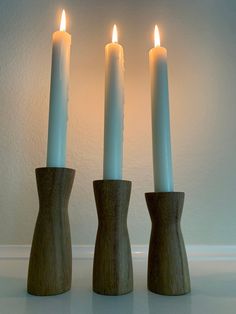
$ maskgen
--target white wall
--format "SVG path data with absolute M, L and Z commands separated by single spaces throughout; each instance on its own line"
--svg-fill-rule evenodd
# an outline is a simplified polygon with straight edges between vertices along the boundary
M 163 45 L 168 47 L 172 137 L 175 183 L 176 190 L 187 192 L 183 220 L 183 229 L 186 242 L 190 244 L 234 244 L 236 237 L 236 61 L 236 2 L 232 0 L 142 0 L 118 0 L 79 0 L 58 1 L 50 0 L 0 0 L 0 244 L 26 244 L 31 242 L 38 206 L 34 169 L 45 165 L 51 54 L 51 33 L 58 27 L 60 10 L 64 6 L 69 16 L 73 43 L 72 50 L 70 100 L 68 140 L 68 167 L 76 168 L 77 172 L 70 203 L 70 213 L 73 244 L 94 244 L 97 220 L 91 181 L 102 178 L 104 59 L 104 46 L 110 39 L 110 34 L 113 23 L 117 22 L 120 32 L 120 42 L 124 45 L 126 60 L 126 85 L 124 163 L 124 178 L 134 181 L 129 214 L 129 230 L 132 243 L 148 243 L 150 229 L 150 221 L 144 199 L 144 192 L 153 190 L 151 149 L 150 105 L 147 51 L 152 45 L 153 26 L 157 22 L 160 27 Z

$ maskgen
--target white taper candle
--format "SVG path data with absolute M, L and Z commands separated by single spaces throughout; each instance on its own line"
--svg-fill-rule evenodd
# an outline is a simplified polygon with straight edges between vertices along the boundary
M 168 78 L 167 67 L 167 52 L 165 48 L 160 46 L 159 30 L 156 25 L 155 30 L 155 47 L 149 51 L 149 61 L 151 81 L 151 90 L 152 112 L 152 129 L 153 151 L 153 160 L 154 184 L 155 192 L 168 192 L 173 191 L 174 187 L 173 186 L 172 161 L 171 150 L 170 125 L 169 110 Z
M 66 159 L 66 137 L 67 133 L 68 105 L 68 97 L 69 75 L 70 57 L 71 35 L 66 32 L 66 20 L 65 11 L 63 10 L 61 21 L 60 31 L 54 32 L 53 35 L 53 43 L 52 58 L 51 79 L 50 102 L 49 116 L 48 135 L 47 160 L 47 167 L 64 167 Z
M 103 180 L 111 179 L 115 180 L 122 179 L 123 148 L 123 126 L 124 104 L 124 58 L 123 47 L 118 42 L 118 37 L 116 25 L 114 25 L 112 43 L 107 44 L 105 48 L 105 115 L 104 138 L 104 150 L 103 173 Z

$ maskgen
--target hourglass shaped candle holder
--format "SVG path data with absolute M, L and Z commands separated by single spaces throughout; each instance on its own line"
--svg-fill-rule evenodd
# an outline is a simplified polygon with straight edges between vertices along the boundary
M 94 189 L 98 218 L 98 226 L 95 249 L 93 269 L 93 289 L 95 293 L 106 295 L 120 295 L 130 293 L 133 289 L 133 274 L 131 252 L 130 244 L 127 226 L 127 218 L 129 202 L 131 190 L 131 182 L 122 180 L 99 180 L 94 182 Z
M 148 289 L 155 293 L 165 295 L 182 295 L 190 292 L 190 279 L 187 259 L 184 242 L 180 226 L 180 222 L 184 203 L 184 192 L 154 192 L 154 193 L 145 193 L 146 200 L 152 223 L 152 228 L 149 247 L 148 266 Z
M 75 170 L 66 168 L 51 168 L 48 167 L 36 169 L 36 175 L 39 198 L 39 211 L 33 238 L 28 273 L 28 291 L 30 294 L 44 296 L 59 294 L 70 290 L 71 286 L 72 260 L 71 239 L 68 212 L 68 204 L 75 174 Z

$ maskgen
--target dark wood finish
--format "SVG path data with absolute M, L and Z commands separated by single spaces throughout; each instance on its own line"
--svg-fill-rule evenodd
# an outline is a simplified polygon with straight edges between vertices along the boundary
M 133 275 L 131 251 L 127 225 L 127 218 L 129 202 L 131 190 L 131 182 L 122 180 L 100 180 L 93 183 L 98 217 L 98 226 L 95 249 L 93 269 L 93 289 L 95 293 L 106 295 L 120 295 L 130 293 L 133 289 Z
M 180 226 L 180 222 L 184 203 L 184 192 L 161 192 L 159 193 L 145 193 L 146 200 L 152 223 L 152 228 L 149 247 L 148 268 L 148 289 L 153 292 L 164 295 L 182 295 L 190 292 L 190 279 L 187 259 L 184 242 Z
M 28 291 L 30 294 L 43 296 L 54 295 L 68 291 L 71 287 L 72 259 L 71 241 L 68 211 L 68 204 L 75 174 L 75 170 L 66 168 L 37 168 L 36 173 L 37 185 L 39 197 L 39 211 L 34 233 L 29 264 L 28 275 Z

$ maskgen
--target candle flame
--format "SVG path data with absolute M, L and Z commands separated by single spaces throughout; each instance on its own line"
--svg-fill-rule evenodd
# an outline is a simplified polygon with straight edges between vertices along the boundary
M 61 18 L 60 31 L 64 31 L 65 33 L 66 29 L 66 14 L 64 9 L 62 12 Z
M 115 23 L 113 27 L 112 38 L 112 43 L 118 43 L 118 33 L 116 24 Z
M 154 47 L 160 46 L 160 35 L 159 30 L 157 25 L 155 25 L 154 34 Z

